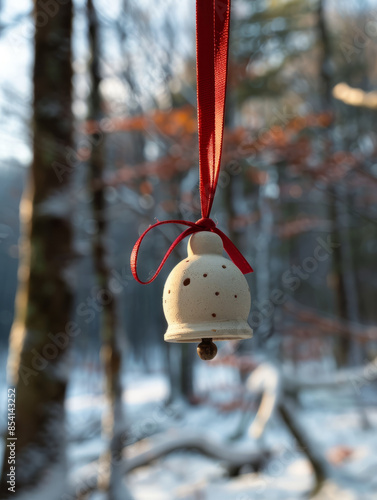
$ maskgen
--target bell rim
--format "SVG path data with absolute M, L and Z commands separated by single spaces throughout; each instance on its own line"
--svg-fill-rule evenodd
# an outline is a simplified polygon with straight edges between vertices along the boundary
M 205 338 L 210 338 L 214 341 L 219 341 L 242 340 L 252 338 L 253 334 L 253 330 L 246 321 L 235 320 L 233 321 L 227 321 L 192 324 L 170 324 L 164 336 L 164 340 L 167 342 L 176 343 L 196 343 Z M 233 325 L 237 322 L 237 326 Z

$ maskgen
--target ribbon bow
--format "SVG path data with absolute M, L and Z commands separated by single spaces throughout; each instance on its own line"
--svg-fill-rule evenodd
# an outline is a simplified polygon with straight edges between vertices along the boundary
M 155 224 L 150 226 L 138 239 L 131 254 L 131 270 L 134 277 L 141 284 L 149 284 L 156 278 L 175 246 L 188 236 L 196 232 L 205 231 L 214 232 L 221 237 L 225 250 L 231 259 L 239 268 L 243 274 L 253 272 L 252 268 L 230 239 L 217 227 L 213 220 L 209 218 L 217 185 L 220 169 L 223 139 L 229 36 L 230 8 L 230 0 L 196 0 L 196 39 L 197 61 L 197 91 L 200 191 L 200 197 L 202 218 L 195 222 L 180 220 L 159 221 Z M 140 280 L 137 273 L 137 262 L 139 249 L 142 241 L 148 232 L 160 225 L 173 223 L 188 226 L 176 239 L 171 245 L 154 275 L 146 283 Z
M 221 237 L 223 244 L 225 250 L 236 266 L 240 269 L 243 275 L 254 271 L 241 253 L 234 244 L 221 230 L 217 228 L 215 222 L 209 218 L 202 218 L 194 223 L 190 221 L 182 220 L 177 220 L 159 221 L 144 231 L 137 241 L 131 253 L 131 270 L 134 277 L 140 284 L 149 284 L 155 279 L 161 270 L 167 259 L 176 246 L 178 244 L 186 237 L 194 233 L 202 231 L 209 231 L 217 234 Z M 137 262 L 139 249 L 142 241 L 148 232 L 158 226 L 171 223 L 184 225 L 189 227 L 180 234 L 171 245 L 153 276 L 147 281 L 141 281 L 138 276 L 137 269 Z

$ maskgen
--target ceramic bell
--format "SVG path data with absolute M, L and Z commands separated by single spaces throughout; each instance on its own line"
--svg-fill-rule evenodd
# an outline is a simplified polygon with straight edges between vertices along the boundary
M 217 352 L 217 348 L 211 340 L 236 340 L 250 338 L 253 332 L 247 322 L 251 304 L 250 291 L 246 280 L 243 274 L 233 262 L 223 257 L 223 246 L 221 238 L 217 234 L 205 231 L 193 234 L 188 243 L 188 256 L 173 269 L 166 281 L 163 294 L 163 307 L 168 326 L 164 339 L 169 342 L 199 342 L 198 353 L 201 358 L 206 360 L 214 358 Z

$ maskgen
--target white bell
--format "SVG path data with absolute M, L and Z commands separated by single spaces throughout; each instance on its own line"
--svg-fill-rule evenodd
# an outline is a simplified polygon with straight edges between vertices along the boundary
M 223 245 L 220 236 L 214 233 L 206 231 L 193 234 L 188 243 L 188 256 L 176 266 L 169 275 L 165 284 L 163 295 L 163 307 L 168 326 L 164 339 L 169 342 L 202 342 L 198 347 L 198 354 L 203 359 L 213 359 L 218 351 L 212 340 L 236 340 L 250 338 L 253 332 L 247 322 L 251 304 L 250 291 L 246 280 L 243 274 L 233 262 L 223 257 Z

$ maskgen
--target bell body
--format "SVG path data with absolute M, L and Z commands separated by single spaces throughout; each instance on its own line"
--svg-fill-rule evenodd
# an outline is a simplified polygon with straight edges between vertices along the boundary
M 203 339 L 224 340 L 233 340 L 251 338 L 252 330 L 247 322 L 251 304 L 250 291 L 244 275 L 233 262 L 223 257 L 223 246 L 221 238 L 216 233 L 206 232 L 200 232 L 192 235 L 188 243 L 188 256 L 173 269 L 166 281 L 163 294 L 163 307 L 168 326 L 164 339 L 169 342 L 199 342 Z

